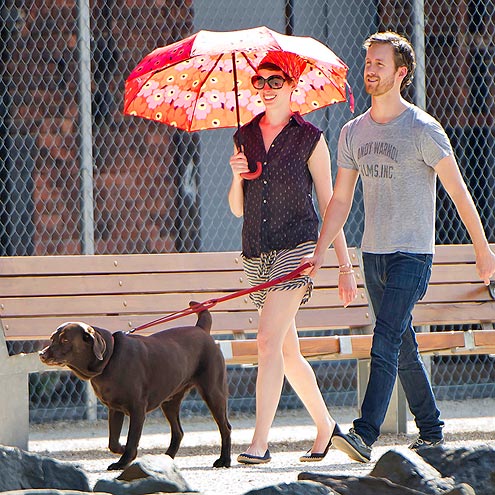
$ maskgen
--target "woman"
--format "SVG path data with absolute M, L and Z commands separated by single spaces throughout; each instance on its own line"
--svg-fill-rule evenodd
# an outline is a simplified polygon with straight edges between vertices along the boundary
M 285 52 L 269 52 L 259 65 L 252 82 L 267 109 L 235 133 L 235 153 L 230 160 L 233 177 L 229 193 L 229 204 L 234 216 L 244 217 L 242 237 L 242 253 L 245 272 L 252 286 L 288 273 L 297 268 L 302 258 L 313 251 L 318 237 L 318 219 L 312 203 L 312 190 L 314 185 L 321 215 L 332 195 L 331 172 L 329 151 L 321 131 L 291 110 L 291 95 L 306 64 L 299 56 Z M 311 294 L 312 282 L 310 276 L 305 275 L 263 291 L 254 292 L 251 297 L 260 314 L 257 338 L 258 352 L 258 371 L 256 387 L 256 422 L 252 441 L 248 449 L 238 456 L 238 462 L 249 464 L 267 463 L 271 460 L 268 445 L 268 436 L 278 405 L 285 375 L 309 412 L 317 428 L 317 435 L 311 450 L 301 457 L 300 461 L 318 461 L 324 458 L 331 443 L 331 436 L 339 428 L 328 412 L 311 367 L 300 352 L 295 319 L 300 304 L 307 302 Z M 341 267 L 339 278 L 339 294 L 346 307 L 356 296 L 356 284 L 343 233 L 333 242 Z M 244 180 L 242 175 L 255 168 L 256 162 L 262 162 L 263 168 L 261 176 L 254 180 Z

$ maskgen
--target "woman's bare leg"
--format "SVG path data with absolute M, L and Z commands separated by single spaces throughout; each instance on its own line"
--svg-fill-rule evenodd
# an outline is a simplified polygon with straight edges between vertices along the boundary
M 323 453 L 328 444 L 335 425 L 335 422 L 329 413 L 321 393 L 313 370 L 309 363 L 301 354 L 297 332 L 294 319 L 293 320 L 286 335 L 283 347 L 283 353 L 285 368 L 285 375 L 292 387 L 303 403 L 315 423 L 317 430 L 317 435 L 311 450 L 314 453 Z
M 252 455 L 263 456 L 268 447 L 268 436 L 270 428 L 273 422 L 278 405 L 283 384 L 284 374 L 284 361 L 282 348 L 288 331 L 298 309 L 306 288 L 305 286 L 296 290 L 276 291 L 268 292 L 264 306 L 260 314 L 257 339 L 258 353 L 258 372 L 256 386 L 256 419 L 255 428 L 251 444 L 245 452 Z

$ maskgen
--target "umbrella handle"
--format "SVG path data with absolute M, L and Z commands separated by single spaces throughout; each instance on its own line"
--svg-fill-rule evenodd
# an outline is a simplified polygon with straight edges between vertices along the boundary
M 259 160 L 256 164 L 256 170 L 253 172 L 244 173 L 240 174 L 243 179 L 252 180 L 256 179 L 261 175 L 262 171 L 262 164 Z

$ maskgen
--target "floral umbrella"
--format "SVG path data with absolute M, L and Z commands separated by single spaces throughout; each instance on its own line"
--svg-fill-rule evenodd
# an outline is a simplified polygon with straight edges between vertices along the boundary
M 292 110 L 304 114 L 331 104 L 346 101 L 348 85 L 346 79 L 348 68 L 330 49 L 313 38 L 282 35 L 263 26 L 256 28 L 227 32 L 201 31 L 179 42 L 156 49 L 144 58 L 128 77 L 125 86 L 124 113 L 157 121 L 188 131 L 239 126 L 249 121 L 264 109 L 264 105 L 250 81 L 258 64 L 268 51 L 285 51 L 297 54 L 307 62 L 306 67 L 292 96 Z M 352 94 L 349 90 L 349 104 L 353 111 Z

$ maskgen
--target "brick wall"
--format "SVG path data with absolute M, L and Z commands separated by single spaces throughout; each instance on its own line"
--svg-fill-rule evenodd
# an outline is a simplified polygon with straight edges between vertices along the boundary
M 91 33 L 92 94 L 95 219 L 95 249 L 96 253 L 127 252 L 163 252 L 175 250 L 176 242 L 174 201 L 176 193 L 172 175 L 174 151 L 172 140 L 174 131 L 166 126 L 122 116 L 124 82 L 127 75 L 150 50 L 192 34 L 192 1 L 182 0 L 91 0 Z M 24 139 L 30 136 L 34 144 L 30 152 L 33 187 L 34 255 L 81 253 L 80 224 L 79 86 L 77 2 L 68 0 L 23 0 L 15 10 L 15 37 L 8 42 L 12 56 L 6 68 L 10 78 L 10 133 Z

